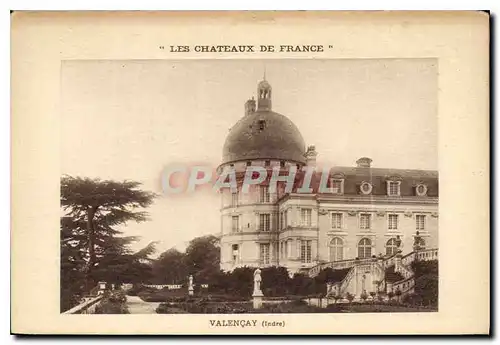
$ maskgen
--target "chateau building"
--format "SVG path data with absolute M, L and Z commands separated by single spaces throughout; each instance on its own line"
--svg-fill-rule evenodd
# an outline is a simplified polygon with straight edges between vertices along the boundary
M 239 182 L 248 166 L 260 166 L 268 170 L 271 177 L 273 167 L 279 167 L 285 176 L 292 166 L 298 168 L 292 192 L 285 192 L 284 183 L 279 183 L 276 193 L 269 193 L 269 178 L 258 186 L 251 186 L 249 193 L 242 193 L 240 183 L 237 193 L 228 188 L 222 190 L 221 215 L 221 269 L 228 270 L 243 266 L 257 267 L 284 266 L 292 273 L 307 269 L 321 263 L 382 255 L 393 255 L 399 248 L 404 254 L 413 251 L 414 237 L 419 236 L 420 245 L 425 248 L 438 248 L 438 171 L 379 168 L 372 167 L 372 159 L 365 157 L 359 158 L 353 167 L 332 167 L 325 178 L 318 170 L 311 176 L 311 193 L 302 193 L 297 191 L 308 178 L 302 168 L 306 166 L 315 166 L 317 153 L 314 146 L 307 147 L 299 130 L 290 119 L 272 110 L 272 86 L 264 79 L 257 86 L 257 100 L 252 99 L 245 102 L 244 115 L 231 129 L 224 144 L 222 162 L 218 170 L 235 169 Z M 326 182 L 326 190 L 318 188 L 323 178 Z

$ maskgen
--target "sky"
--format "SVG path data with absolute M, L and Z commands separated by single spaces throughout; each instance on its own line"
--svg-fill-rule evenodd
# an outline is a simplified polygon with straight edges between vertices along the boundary
M 363 156 L 373 158 L 372 167 L 438 170 L 437 127 L 438 68 L 436 59 L 362 59 L 322 60 L 318 59 L 242 60 L 186 60 L 107 60 L 63 61 L 61 68 L 61 174 L 106 179 L 140 181 L 145 189 L 161 194 L 161 174 L 163 167 L 175 163 L 203 163 L 217 168 L 222 156 L 222 148 L 228 131 L 244 114 L 244 102 L 256 94 L 257 83 L 262 80 L 264 72 L 273 89 L 273 111 L 287 116 L 297 125 L 307 145 L 316 145 L 318 164 L 354 166 L 357 159 Z M 220 230 L 219 195 L 204 191 L 176 197 L 161 195 L 149 209 L 150 221 L 142 223 L 130 223 L 120 229 L 127 235 L 141 236 L 141 240 L 133 246 L 137 249 L 153 241 L 158 241 L 158 253 L 173 247 L 183 250 L 188 242 L 195 237 L 210 234 L 218 234 Z

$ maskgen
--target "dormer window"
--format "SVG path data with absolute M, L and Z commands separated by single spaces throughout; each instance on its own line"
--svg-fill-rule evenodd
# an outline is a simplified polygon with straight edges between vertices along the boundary
M 419 196 L 426 196 L 427 192 L 427 186 L 424 184 L 418 184 L 415 188 L 416 195 Z
M 368 182 L 363 182 L 360 186 L 360 190 L 362 194 L 367 195 L 371 194 L 373 188 L 371 184 Z
M 390 196 L 400 196 L 400 188 L 401 182 L 399 181 L 387 181 L 387 195 Z
M 266 125 L 266 124 L 265 120 L 259 120 L 258 123 L 259 130 L 261 130 L 261 131 L 265 129 Z
M 330 182 L 331 188 L 330 186 L 331 192 L 331 193 L 336 194 L 343 194 L 344 190 L 344 179 L 331 179 L 331 184 Z

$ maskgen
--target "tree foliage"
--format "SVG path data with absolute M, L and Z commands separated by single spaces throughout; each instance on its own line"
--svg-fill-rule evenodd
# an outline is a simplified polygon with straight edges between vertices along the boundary
M 415 273 L 415 286 L 414 288 L 415 294 L 419 296 L 419 300 L 423 305 L 437 306 L 438 304 L 439 285 L 438 264 L 438 260 L 434 260 L 430 261 L 414 261 L 412 264 L 412 268 Z
M 220 255 L 219 238 L 213 235 L 208 235 L 206 236 L 202 236 L 191 240 L 186 250 L 186 256 L 185 263 L 189 273 L 193 275 L 198 281 L 207 281 L 212 280 L 213 276 L 217 274 L 220 269 Z
M 188 274 L 188 271 L 186 263 L 185 254 L 174 248 L 171 248 L 160 255 L 153 263 L 153 281 L 157 284 L 182 284 L 186 282 Z
M 172 248 L 162 253 L 153 263 L 153 281 L 158 284 L 186 284 L 189 275 L 193 275 L 195 284 L 207 284 L 216 281 L 220 278 L 220 257 L 219 238 L 213 235 L 197 237 L 190 241 L 184 253 L 174 248 Z
M 97 281 L 101 280 L 111 283 L 117 283 L 148 279 L 151 269 L 150 255 L 155 251 L 155 243 L 151 243 L 143 249 L 135 253 L 128 246 L 139 239 L 135 237 L 125 236 L 116 228 L 131 221 L 138 222 L 146 221 L 148 214 L 143 209 L 151 205 L 155 197 L 154 193 L 141 190 L 139 182 L 131 181 L 118 182 L 114 181 L 67 176 L 62 176 L 61 181 L 61 207 L 64 212 L 61 221 L 61 309 L 71 306 L 79 296 L 87 292 L 96 285 Z

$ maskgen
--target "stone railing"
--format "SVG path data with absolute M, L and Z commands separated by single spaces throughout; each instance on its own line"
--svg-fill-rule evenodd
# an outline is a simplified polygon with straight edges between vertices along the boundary
M 402 280 L 401 280 L 392 284 L 392 292 L 394 292 L 398 290 L 401 291 L 401 295 L 406 295 L 404 294 L 412 293 L 414 290 L 415 280 L 413 276 L 410 277 Z
M 344 292 L 354 276 L 355 270 L 353 269 L 351 269 L 341 282 L 339 288 L 338 287 L 339 295 L 342 295 L 343 293 Z
M 88 297 L 84 298 L 84 301 L 78 305 L 62 313 L 63 314 L 94 314 L 97 307 L 103 298 L 105 294 L 99 294 L 98 296 L 92 297 Z
M 368 263 L 374 260 L 374 258 L 367 258 L 365 259 L 359 259 L 361 260 L 351 259 L 331 262 L 321 263 L 311 268 L 307 272 L 310 277 L 314 277 L 318 275 L 320 271 L 327 268 L 331 268 L 335 270 L 339 270 L 353 267 L 358 264 Z
M 334 295 L 343 295 L 355 274 L 357 269 L 362 269 L 369 270 L 382 276 L 385 276 L 385 269 L 391 266 L 395 266 L 395 271 L 402 275 L 403 279 L 388 285 L 388 289 L 393 292 L 397 290 L 401 291 L 402 295 L 414 292 L 414 287 L 415 283 L 414 274 L 410 264 L 416 260 L 423 261 L 438 260 L 438 249 L 422 249 L 402 256 L 398 253 L 388 257 L 382 257 L 359 260 L 346 260 L 337 262 L 325 263 L 320 264 L 314 267 L 308 272 L 311 277 L 318 275 L 321 270 L 328 267 L 335 269 L 339 269 L 351 267 L 348 273 L 341 282 L 336 283 L 332 285 L 327 285 L 327 296 Z M 384 282 L 385 278 L 379 281 Z
M 180 289 L 182 288 L 182 284 L 145 284 L 144 287 L 152 288 L 160 290 L 164 288 L 166 288 L 170 290 L 175 290 Z
M 142 286 L 152 288 L 160 290 L 166 288 L 170 290 L 177 290 L 182 288 L 182 285 L 180 284 L 147 284 Z M 203 288 L 208 288 L 208 284 L 200 284 L 200 287 Z M 193 286 L 196 286 L 194 283 Z
M 415 281 L 414 277 L 414 273 L 411 267 L 411 263 L 415 261 L 425 261 L 438 260 L 438 249 L 423 249 L 416 251 L 412 252 L 406 255 L 401 258 L 400 264 L 395 266 L 395 271 L 401 273 L 405 277 L 401 280 L 393 283 L 392 288 L 393 292 L 400 290 L 402 296 L 414 292 Z

